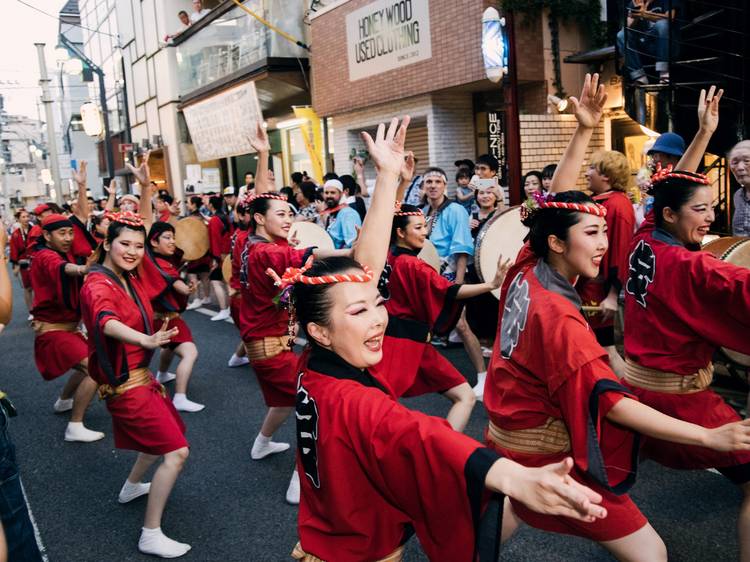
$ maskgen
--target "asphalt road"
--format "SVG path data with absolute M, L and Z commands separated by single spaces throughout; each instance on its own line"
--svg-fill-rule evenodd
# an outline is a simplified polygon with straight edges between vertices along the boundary
M 194 546 L 184 561 L 290 561 L 289 553 L 296 541 L 296 508 L 284 503 L 284 495 L 293 467 L 292 451 L 253 462 L 248 454 L 265 411 L 258 385 L 249 368 L 230 369 L 225 364 L 239 338 L 233 325 L 224 322 L 214 323 L 201 313 L 186 313 L 200 353 L 188 396 L 207 405 L 201 413 L 184 414 L 192 453 L 168 503 L 163 528 L 169 536 Z M 116 500 L 136 453 L 117 450 L 113 446 L 110 416 L 101 402 L 93 403 L 87 415 L 86 426 L 106 432 L 106 439 L 93 444 L 64 443 L 63 435 L 68 416 L 54 414 L 51 407 L 62 386 L 63 378 L 46 383 L 37 372 L 33 360 L 33 339 L 20 293 L 16 290 L 14 320 L 0 335 L 0 387 L 10 394 L 20 414 L 11 425 L 28 500 L 50 561 L 90 562 L 154 560 L 137 552 L 137 544 L 146 500 L 139 499 L 123 507 Z M 735 528 L 741 493 L 723 477 L 708 471 L 676 472 L 645 461 L 631 495 L 666 542 L 672 561 L 737 560 Z M 503 547 L 503 560 L 534 561 L 612 560 L 600 546 L 580 539 L 548 534 L 524 528 Z M 437 395 L 408 400 L 408 405 L 434 415 L 445 415 L 448 403 Z M 480 404 L 475 410 L 467 433 L 479 439 L 487 417 Z M 466 373 L 469 365 L 461 349 L 449 349 L 445 355 Z M 426 560 L 413 539 L 405 559 L 410 562 Z M 276 437 L 293 443 L 293 425 L 289 420 Z

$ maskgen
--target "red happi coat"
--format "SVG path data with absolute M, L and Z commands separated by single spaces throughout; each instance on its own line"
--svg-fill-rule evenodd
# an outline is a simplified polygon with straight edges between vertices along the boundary
M 429 265 L 417 257 L 418 252 L 394 246 L 381 277 L 380 288 L 387 300 L 386 305 L 389 315 L 389 321 L 384 342 L 384 347 L 395 346 L 398 352 L 385 355 L 394 359 L 397 364 L 382 364 L 374 368 L 388 379 L 396 397 L 405 396 L 415 396 L 432 392 L 442 392 L 466 382 L 462 374 L 429 343 L 431 333 L 442 335 L 451 331 L 459 319 L 463 306 L 456 298 L 460 286 L 442 277 Z
M 62 254 L 42 244 L 34 255 L 30 271 L 30 279 L 33 292 L 33 304 L 31 312 L 35 321 L 50 323 L 76 323 L 80 322 L 79 295 L 82 278 L 65 274 L 65 265 L 74 263 L 72 254 Z M 38 334 L 35 338 L 34 349 L 35 360 L 38 370 L 46 380 L 53 379 L 64 374 L 87 358 L 86 341 L 80 332 L 72 331 L 56 330 Z
M 38 224 L 34 224 L 31 228 L 28 234 L 27 241 L 27 248 L 30 255 L 36 252 L 38 244 L 41 239 L 43 242 L 43 228 Z
M 241 254 L 240 281 L 241 286 L 240 319 L 239 327 L 243 341 L 247 343 L 260 338 L 285 336 L 289 329 L 289 315 L 285 307 L 276 301 L 280 290 L 266 272 L 269 267 L 281 276 L 287 267 L 301 267 L 314 249 L 297 250 L 285 243 L 275 243 L 259 236 L 252 235 L 247 237 Z M 292 407 L 295 401 L 295 380 L 298 358 L 291 350 L 285 350 L 276 356 L 252 362 L 267 407 Z
M 148 367 L 154 351 L 106 336 L 103 328 L 111 320 L 116 320 L 137 331 L 148 334 L 153 334 L 153 311 L 150 300 L 157 294 L 140 280 L 137 275 L 126 274 L 127 291 L 122 282 L 111 270 L 97 264 L 92 266 L 81 291 L 81 306 L 83 319 L 88 331 L 89 374 L 100 385 L 118 386 L 127 380 L 129 371 Z M 113 430 L 116 448 L 131 449 L 148 454 L 161 455 L 187 446 L 184 424 L 168 396 L 163 395 L 163 387 L 153 379 L 151 384 L 130 389 L 120 396 L 109 398 L 106 403 L 113 419 Z
M 234 294 L 230 298 L 230 313 L 236 327 L 242 334 L 241 317 L 240 311 L 241 305 L 241 290 L 240 273 L 242 257 L 242 253 L 245 249 L 245 244 L 250 231 L 238 228 L 232 236 L 231 255 L 231 267 L 232 271 L 229 283 L 230 289 L 235 290 Z
M 298 528 L 301 545 L 306 552 L 324 560 L 340 562 L 356 562 L 379 559 L 392 553 L 415 532 L 428 559 L 436 561 L 471 562 L 476 559 L 477 531 L 486 501 L 484 482 L 487 472 L 499 456 L 472 439 L 451 429 L 445 421 L 406 409 L 393 399 L 384 380 L 351 366 L 330 351 L 314 346 L 298 378 L 296 413 L 298 454 L 297 463 L 301 484 Z M 499 538 L 497 526 L 490 529 L 491 536 Z
M 71 215 L 69 218 L 73 226 L 74 235 L 72 248 L 71 252 L 76 259 L 77 263 L 83 264 L 86 260 L 97 247 L 99 242 L 96 239 L 86 227 L 86 226 L 76 215 Z
M 691 375 L 708 365 L 718 347 L 722 346 L 748 354 L 750 349 L 750 270 L 723 261 L 706 252 L 688 250 L 667 232 L 647 221 L 634 238 L 630 260 L 630 275 L 626 284 L 625 315 L 625 353 L 628 359 L 644 367 L 682 375 Z M 707 427 L 715 427 L 741 419 L 734 410 L 710 389 L 688 394 L 668 394 L 631 387 L 641 401 L 669 415 Z M 644 443 L 644 453 L 665 465 L 675 468 L 699 468 L 736 466 L 750 462 L 750 453 L 721 453 L 698 447 L 678 445 L 648 438 Z
M 139 275 L 143 283 L 149 286 L 149 291 L 157 295 L 151 299 L 153 310 L 158 313 L 183 313 L 187 305 L 188 295 L 184 295 L 175 290 L 173 286 L 180 278 L 180 274 L 176 265 L 177 261 L 174 256 L 165 256 L 155 253 L 149 246 L 145 253 L 140 270 Z M 177 327 L 180 333 L 171 340 L 169 346 L 174 347 L 179 344 L 193 341 L 192 334 L 189 327 L 180 316 L 169 321 L 169 329 Z M 164 322 L 160 319 L 154 319 L 154 330 L 159 330 Z
M 9 242 L 10 260 L 13 265 L 18 265 L 20 273 L 23 288 L 31 288 L 30 271 L 30 261 L 31 253 L 28 249 L 27 245 L 27 241 L 30 229 L 25 231 L 20 227 L 12 232 Z
M 613 286 L 619 294 L 628 278 L 628 259 L 635 228 L 635 213 L 631 202 L 625 193 L 618 191 L 610 191 L 593 197 L 594 201 L 602 205 L 607 209 L 606 219 L 609 247 L 602 259 L 599 270 L 599 275 L 593 279 L 580 279 L 576 285 L 576 289 L 585 305 L 598 306 L 607 295 Z M 597 313 L 588 317 L 589 323 L 595 328 L 613 326 L 614 319 L 603 320 L 601 314 Z
M 222 256 L 230 253 L 232 226 L 228 216 L 223 214 L 218 214 L 211 217 L 208 223 L 208 227 L 210 247 L 209 252 L 213 258 L 218 260 Z
M 535 514 L 515 501 L 514 506 L 522 519 L 531 525 L 546 530 L 578 535 L 599 541 L 621 538 L 641 528 L 646 520 L 625 493 L 634 481 L 637 465 L 638 439 L 635 433 L 607 421 L 606 415 L 617 402 L 631 393 L 621 385 L 608 365 L 606 351 L 598 344 L 592 331 L 580 312 L 580 300 L 572 285 L 545 262 L 536 258 L 527 251 L 522 251 L 517 262 L 507 274 L 500 301 L 501 319 L 484 391 L 484 403 L 492 423 L 503 430 L 520 430 L 541 427 L 551 419 L 563 421 L 570 439 L 570 451 L 557 453 L 525 453 L 499 446 L 488 439 L 490 446 L 525 466 L 541 466 L 571 456 L 575 462 L 572 477 L 604 495 L 603 505 L 609 513 L 606 519 L 584 524 L 566 518 Z
M 285 307 L 274 302 L 280 291 L 265 271 L 270 268 L 281 276 L 288 267 L 301 267 L 311 254 L 314 248 L 296 249 L 286 244 L 277 244 L 257 235 L 248 235 L 240 255 L 240 281 L 242 296 L 241 310 L 242 324 L 242 339 L 246 341 L 267 336 L 284 336 L 288 331 L 289 316 Z

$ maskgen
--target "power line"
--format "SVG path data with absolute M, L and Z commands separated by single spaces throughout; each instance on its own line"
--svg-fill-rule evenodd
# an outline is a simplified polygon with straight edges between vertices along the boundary
M 56 16 L 22 0 L 15 0 L 19 3 L 47 16 L 52 18 L 65 24 L 80 28 L 91 32 L 100 34 L 108 36 L 117 39 L 119 44 L 119 39 L 117 35 L 112 34 L 101 31 L 84 26 L 78 23 L 68 22 L 67 21 L 63 22 L 58 16 Z

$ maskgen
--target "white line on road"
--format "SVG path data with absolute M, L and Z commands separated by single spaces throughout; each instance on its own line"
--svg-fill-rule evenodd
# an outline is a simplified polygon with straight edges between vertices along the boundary
M 32 524 L 34 531 L 35 539 L 42 558 L 43 562 L 49 562 L 49 559 L 46 553 L 46 549 L 43 543 L 39 529 L 34 516 L 22 481 L 19 474 L 19 482 L 21 486 L 23 496 L 27 507 L 29 518 Z

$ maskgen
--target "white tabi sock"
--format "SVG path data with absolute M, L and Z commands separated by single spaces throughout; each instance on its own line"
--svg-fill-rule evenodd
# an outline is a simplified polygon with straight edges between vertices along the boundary
M 138 547 L 140 552 L 165 558 L 176 558 L 184 555 L 191 549 L 190 545 L 172 540 L 163 533 L 160 527 L 154 529 L 150 529 L 143 527 L 141 536 L 139 540 Z
M 291 446 L 287 443 L 281 443 L 273 442 L 270 437 L 265 436 L 261 433 L 259 433 L 254 442 L 251 452 L 251 458 L 254 460 L 259 460 L 264 458 L 269 455 L 279 453 L 288 450 Z
M 206 407 L 202 404 L 200 404 L 187 399 L 186 395 L 182 393 L 175 393 L 173 400 L 173 404 L 178 411 L 191 412 L 196 412 L 200 411 Z

